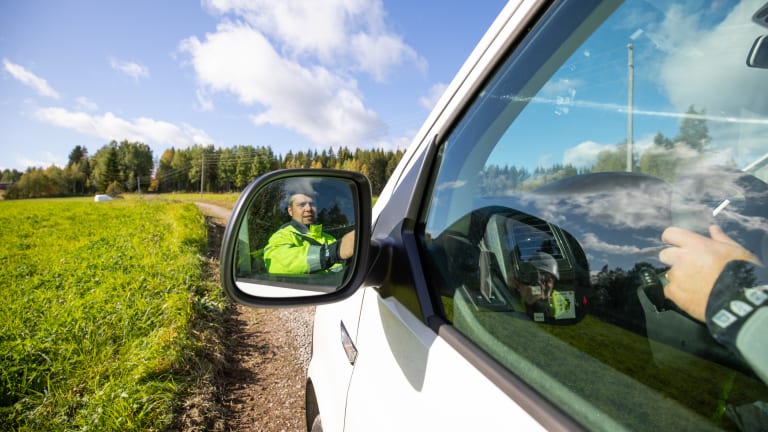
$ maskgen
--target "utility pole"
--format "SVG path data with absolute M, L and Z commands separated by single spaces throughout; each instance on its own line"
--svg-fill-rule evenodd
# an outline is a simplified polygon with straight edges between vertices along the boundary
M 204 174 L 205 176 L 204 168 L 205 167 L 204 160 L 204 153 L 202 153 L 201 162 L 201 176 L 200 189 L 201 199 L 203 198 L 204 182 Z
M 628 116 L 627 141 L 626 172 L 633 172 L 633 94 L 634 74 L 633 51 L 633 44 L 629 43 L 627 46 L 628 50 Z

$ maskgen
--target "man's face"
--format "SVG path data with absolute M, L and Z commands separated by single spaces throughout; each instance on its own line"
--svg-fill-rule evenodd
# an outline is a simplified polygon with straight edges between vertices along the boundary
M 291 198 L 288 210 L 289 215 L 296 221 L 306 225 L 311 224 L 314 220 L 316 212 L 316 205 L 314 200 L 312 197 L 302 194 L 294 194 Z
M 555 283 L 555 278 L 552 274 L 542 271 L 539 274 L 539 283 L 541 287 L 543 292 L 544 298 L 548 298 L 551 294 L 553 290 Z
M 555 284 L 555 277 L 547 272 L 539 271 L 536 280 L 539 283 L 533 282 L 533 284 L 522 283 L 515 280 L 516 287 L 525 303 L 529 305 L 539 301 L 546 300 L 548 299 L 552 292 Z

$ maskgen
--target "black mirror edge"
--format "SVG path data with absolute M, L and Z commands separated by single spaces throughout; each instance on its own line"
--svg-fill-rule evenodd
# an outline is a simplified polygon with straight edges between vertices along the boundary
M 756 38 L 748 54 L 746 62 L 748 66 L 753 68 L 768 69 L 768 35 L 763 35 Z
M 337 302 L 351 296 L 364 281 L 370 265 L 371 249 L 372 195 L 370 183 L 366 176 L 358 172 L 330 169 L 284 169 L 266 173 L 252 182 L 243 190 L 234 207 L 224 233 L 220 254 L 220 276 L 223 289 L 230 298 L 243 305 L 261 307 L 292 307 L 309 306 Z M 243 218 L 243 210 L 247 208 L 256 192 L 265 185 L 276 180 L 308 176 L 318 178 L 338 179 L 352 181 L 356 186 L 357 194 L 356 198 L 359 217 L 355 238 L 356 246 L 356 257 L 348 279 L 338 290 L 332 293 L 300 297 L 270 298 L 250 295 L 240 290 L 235 283 L 233 259 L 237 236 L 236 230 Z M 296 287 L 306 289 L 306 285 L 300 286 Z
M 768 28 L 768 1 L 754 13 L 752 17 L 753 22 L 764 27 Z

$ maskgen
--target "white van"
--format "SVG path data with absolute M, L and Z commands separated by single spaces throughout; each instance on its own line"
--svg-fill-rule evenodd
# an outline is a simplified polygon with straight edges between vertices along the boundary
M 221 255 L 223 288 L 237 301 L 258 307 L 316 305 L 312 355 L 306 387 L 307 425 L 312 431 L 685 430 L 768 430 L 768 389 L 763 380 L 768 359 L 764 300 L 768 246 L 768 139 L 768 19 L 764 0 L 568 0 L 546 1 L 511 1 L 488 30 L 426 121 L 373 207 L 369 184 L 361 174 L 330 170 L 287 170 L 270 173 L 253 182 L 241 195 L 226 231 Z M 743 254 L 718 266 L 707 261 L 685 279 L 676 262 L 723 249 Z M 731 292 L 748 296 L 731 310 L 718 310 L 708 291 L 729 293 L 727 284 L 736 285 Z M 729 339 L 732 329 L 750 327 L 756 339 Z M 691 306 L 672 293 L 687 283 L 691 286 Z M 731 314 L 733 324 L 718 319 Z M 695 282 L 712 274 L 708 283 Z

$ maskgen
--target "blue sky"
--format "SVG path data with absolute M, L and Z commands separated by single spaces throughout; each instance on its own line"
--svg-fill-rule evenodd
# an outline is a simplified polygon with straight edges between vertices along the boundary
M 91 154 L 114 139 L 148 143 L 157 159 L 169 147 L 183 148 L 194 144 L 271 146 L 276 153 L 343 146 L 393 149 L 406 147 L 439 96 L 505 3 L 499 0 L 485 0 L 481 2 L 341 0 L 310 1 L 236 0 L 204 0 L 200 2 L 84 0 L 55 1 L 29 0 L 0 3 L 0 168 L 23 170 L 31 166 L 65 165 L 70 151 L 77 145 L 85 146 Z
M 768 33 L 767 29 L 752 22 L 751 16 L 765 0 L 672 1 L 664 0 L 631 0 L 626 2 L 565 60 L 563 64 L 529 102 L 512 124 L 489 160 L 492 164 L 523 166 L 530 170 L 559 163 L 589 168 L 601 150 L 615 150 L 617 145 L 626 142 L 628 134 L 628 43 L 633 45 L 633 148 L 636 161 L 646 150 L 657 151 L 653 141 L 657 132 L 672 140 L 679 135 L 679 127 L 689 108 L 694 107 L 699 114 L 696 118 L 705 121 L 710 139 L 700 162 L 715 164 L 733 164 L 742 168 L 768 154 L 764 137 L 768 134 L 768 70 L 746 67 L 746 57 L 756 37 Z M 691 153 L 689 146 L 676 146 L 674 150 L 680 158 L 693 160 L 703 155 Z

